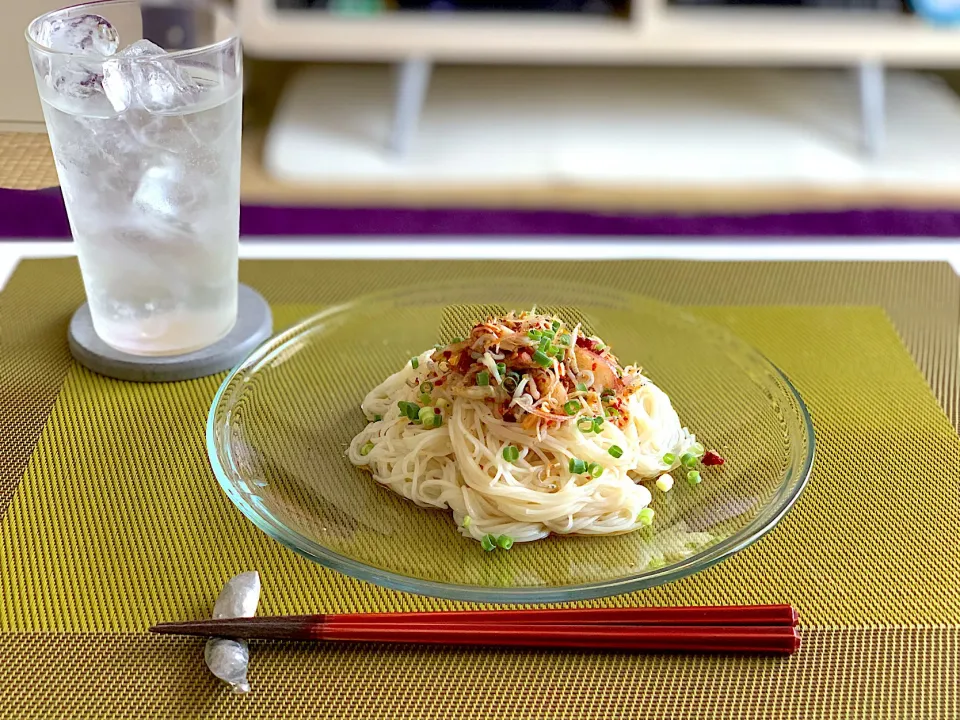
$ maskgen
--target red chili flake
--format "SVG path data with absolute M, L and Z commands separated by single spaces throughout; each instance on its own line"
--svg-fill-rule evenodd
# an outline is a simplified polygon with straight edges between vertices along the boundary
M 596 370 L 597 368 L 597 363 L 592 363 L 592 370 Z
M 451 356 L 452 352 L 453 351 L 448 350 L 444 350 L 446 351 L 443 351 L 443 356 L 444 358 L 448 358 Z
M 714 451 L 710 450 L 705 453 L 701 461 L 704 466 L 718 466 L 724 464 L 724 458 Z
M 436 379 L 433 384 L 436 386 L 442 386 L 444 382 L 445 378 L 440 378 Z

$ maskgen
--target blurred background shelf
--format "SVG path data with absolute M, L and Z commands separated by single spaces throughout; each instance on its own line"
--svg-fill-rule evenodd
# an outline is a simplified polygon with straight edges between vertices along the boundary
M 960 64 L 960 29 L 934 26 L 912 15 L 883 9 L 842 9 L 814 7 L 676 6 L 653 0 L 639 0 L 625 17 L 577 13 L 432 13 L 398 12 L 367 15 L 341 15 L 318 9 L 279 9 L 262 0 L 239 0 L 246 47 L 252 52 L 279 58 L 362 60 L 397 60 L 412 56 L 427 56 L 438 61 L 569 63 L 731 63 L 828 65 L 869 59 L 893 65 L 953 66 Z

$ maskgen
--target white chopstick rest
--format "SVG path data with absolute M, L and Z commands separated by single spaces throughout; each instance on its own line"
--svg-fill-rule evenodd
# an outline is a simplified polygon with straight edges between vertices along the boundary
M 249 647 L 247 641 L 222 638 L 211 638 L 207 643 L 205 649 L 205 661 L 209 669 L 215 676 L 229 684 L 237 693 L 245 693 L 250 691 L 247 673 L 249 658 Z M 255 616 L 259 602 L 261 587 L 260 577 L 258 571 L 248 571 L 235 576 L 226 583 L 214 606 L 213 619 L 219 619 Z

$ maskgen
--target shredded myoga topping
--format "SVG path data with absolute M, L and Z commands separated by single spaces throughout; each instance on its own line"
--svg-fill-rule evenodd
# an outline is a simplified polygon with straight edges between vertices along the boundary
M 461 533 L 491 550 L 556 534 L 612 534 L 629 532 L 653 522 L 650 491 L 638 481 L 655 480 L 679 467 L 700 482 L 694 468 L 705 450 L 681 423 L 667 396 L 633 365 L 622 366 L 600 338 L 584 336 L 580 326 L 569 327 L 560 319 L 532 311 L 489 318 L 473 327 L 467 339 L 457 339 L 411 359 L 403 368 L 371 391 L 361 405 L 369 423 L 352 441 L 347 456 L 356 465 L 369 470 L 376 481 L 421 506 L 451 510 Z

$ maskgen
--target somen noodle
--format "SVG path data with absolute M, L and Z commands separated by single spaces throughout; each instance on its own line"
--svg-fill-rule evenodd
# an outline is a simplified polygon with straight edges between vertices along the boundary
M 554 534 L 610 534 L 630 532 L 652 521 L 651 492 L 639 481 L 654 480 L 704 451 L 680 421 L 667 396 L 633 365 L 622 366 L 600 338 L 583 336 L 580 325 L 570 328 L 556 317 L 526 312 L 487 319 L 473 327 L 470 336 L 422 353 L 371 391 L 361 405 L 369 423 L 352 441 L 347 456 L 356 465 L 369 470 L 375 480 L 420 506 L 451 510 L 461 534 L 482 542 L 486 550 L 539 539 Z

